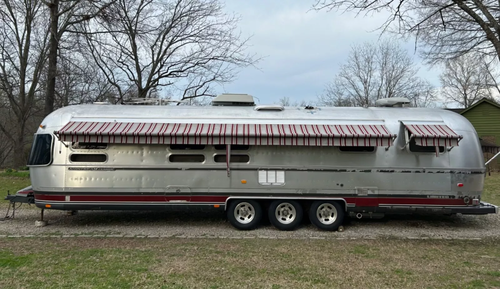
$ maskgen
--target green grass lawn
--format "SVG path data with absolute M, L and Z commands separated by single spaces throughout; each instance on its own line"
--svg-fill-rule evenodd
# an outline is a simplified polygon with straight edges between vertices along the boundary
M 491 176 L 487 176 L 485 180 L 485 183 L 482 198 L 483 201 L 491 203 L 500 206 L 500 173 L 492 173 Z
M 201 239 L 159 238 L 146 239 L 134 238 L 48 238 L 0 238 L 0 288 L 500 288 L 500 240 L 493 239 L 477 240 L 412 240 L 390 239 L 364 240 L 310 240 L 256 239 Z M 9 190 L 13 193 L 29 184 L 28 173 L 24 172 L 0 173 L 0 187 L 3 193 Z M 495 174 L 486 178 L 483 200 L 500 205 L 500 174 Z
M 26 187 L 30 185 L 29 172 L 27 171 L 16 171 L 8 172 L 2 171 L 4 172 L 0 172 L 0 203 L 4 199 L 8 192 L 11 194 L 15 194 L 18 190 Z
M 500 287 L 500 247 L 496 240 L 470 241 L 404 240 L 309 240 L 231 239 L 180 239 L 176 238 L 158 239 L 74 239 L 56 239 L 52 238 L 30 239 L 7 239 L 0 242 L 0 288 L 7 288 L 496 288 Z

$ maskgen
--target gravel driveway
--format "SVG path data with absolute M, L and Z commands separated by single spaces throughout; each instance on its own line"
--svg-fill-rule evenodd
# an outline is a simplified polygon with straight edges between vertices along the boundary
M 358 220 L 352 219 L 346 223 L 344 232 L 327 232 L 318 230 L 310 224 L 305 222 L 298 230 L 287 232 L 277 230 L 267 222 L 257 229 L 252 231 L 239 231 L 233 228 L 226 220 L 223 212 L 215 211 L 152 212 L 140 211 L 80 211 L 75 215 L 68 215 L 65 211 L 46 210 L 44 218 L 48 222 L 48 226 L 42 227 L 36 227 L 35 222 L 40 217 L 40 210 L 23 204 L 16 212 L 15 218 L 0 221 L 0 237 L 134 237 L 138 238 L 155 237 L 202 238 L 248 238 L 327 239 L 364 239 L 387 238 L 430 239 L 467 239 L 500 238 L 500 214 L 479 216 L 461 215 L 450 216 L 430 215 L 391 215 L 379 220 L 367 219 Z M 6 206 L 0 206 L 0 213 L 2 218 L 6 211 Z

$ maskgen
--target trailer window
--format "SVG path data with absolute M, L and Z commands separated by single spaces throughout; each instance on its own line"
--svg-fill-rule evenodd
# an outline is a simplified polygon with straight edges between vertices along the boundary
M 411 138 L 409 144 L 409 150 L 412 152 L 418 152 L 431 153 L 435 153 L 436 151 L 436 147 L 434 146 L 421 146 L 417 145 L 415 139 L 413 138 Z M 439 146 L 439 153 L 443 153 L 444 151 L 444 146 Z
M 73 162 L 106 162 L 107 158 L 108 157 L 104 154 L 72 154 L 70 157 L 70 161 Z
M 235 155 L 231 154 L 230 157 L 230 163 L 248 163 L 250 158 L 249 157 L 248 155 Z M 225 163 L 226 161 L 226 155 L 215 155 L 214 157 L 214 161 L 218 163 Z
M 170 150 L 203 150 L 205 149 L 205 145 L 195 145 L 177 144 L 171 144 L 170 146 Z
M 203 155 L 180 154 L 179 154 L 174 154 L 169 156 L 169 161 L 175 163 L 175 162 L 192 163 L 201 163 L 205 161 L 205 156 Z
M 52 150 L 53 136 L 49 134 L 38 134 L 40 135 L 35 135 L 28 162 L 28 166 L 36 166 L 49 165 L 52 161 Z
M 72 148 L 75 149 L 87 149 L 102 150 L 107 148 L 108 144 L 104 143 L 89 143 L 79 142 L 75 142 L 73 143 L 72 144 Z
M 375 151 L 375 147 L 371 146 L 340 146 L 339 149 L 340 151 L 345 152 L 373 152 Z
M 250 146 L 248 145 L 231 145 L 231 150 L 249 150 Z M 226 145 L 214 145 L 215 150 L 226 150 Z
M 409 140 L 408 147 L 409 145 L 409 150 L 412 152 L 434 153 L 436 152 L 436 147 L 434 146 L 421 146 L 416 144 L 415 138 L 412 138 L 412 134 L 411 132 L 407 130 L 406 132 Z M 443 147 L 445 146 L 439 146 L 438 149 L 439 153 L 443 153 L 445 148 Z

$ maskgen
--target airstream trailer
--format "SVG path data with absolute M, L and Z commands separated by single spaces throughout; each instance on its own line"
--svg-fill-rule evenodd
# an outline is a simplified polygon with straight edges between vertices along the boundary
M 357 108 L 256 106 L 250 95 L 221 95 L 208 107 L 182 106 L 75 105 L 58 109 L 44 119 L 36 133 L 29 160 L 30 173 L 36 206 L 43 209 L 70 210 L 128 209 L 145 210 L 201 206 L 225 210 L 230 223 L 238 229 L 254 229 L 266 213 L 274 226 L 282 230 L 293 230 L 306 216 L 317 227 L 324 230 L 337 230 L 346 214 L 360 217 L 391 212 L 411 212 L 425 210 L 443 213 L 482 214 L 497 213 L 497 207 L 480 201 L 483 185 L 485 168 L 479 140 L 473 127 L 463 116 L 441 109 L 393 107 L 400 103 L 394 99 L 383 104 L 388 107 Z

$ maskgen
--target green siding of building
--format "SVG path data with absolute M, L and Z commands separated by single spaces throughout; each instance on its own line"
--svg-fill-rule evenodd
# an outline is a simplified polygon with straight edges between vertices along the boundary
M 496 105 L 492 104 L 487 101 L 482 101 L 482 102 L 471 108 L 463 112 L 462 115 L 468 119 L 472 124 L 476 130 L 480 138 L 484 138 L 485 140 L 494 141 L 490 137 L 494 137 L 495 144 L 500 145 L 500 107 Z
M 486 99 L 483 99 L 460 113 L 469 120 L 476 130 L 479 137 L 488 142 L 500 145 L 500 105 Z M 497 157 L 497 159 L 489 164 L 487 168 L 488 171 L 500 171 L 500 158 Z M 494 153 L 489 152 L 485 152 L 484 156 L 486 161 L 493 157 Z

